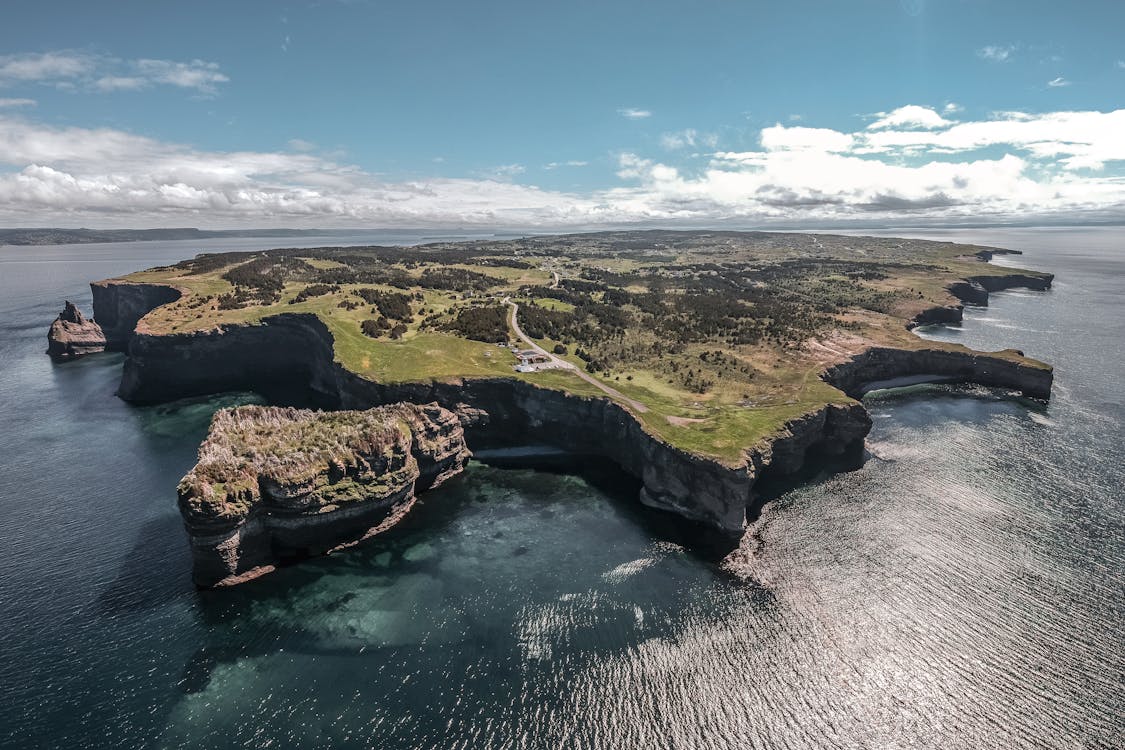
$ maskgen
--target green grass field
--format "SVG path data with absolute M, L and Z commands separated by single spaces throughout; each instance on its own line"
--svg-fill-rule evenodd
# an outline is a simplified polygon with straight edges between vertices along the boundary
M 954 303 L 945 286 L 964 277 L 1011 273 L 973 258 L 976 247 L 902 240 L 798 235 L 736 235 L 732 233 L 624 233 L 621 240 L 606 234 L 487 243 L 461 243 L 407 250 L 349 250 L 338 252 L 297 251 L 265 270 L 280 280 L 274 301 L 223 308 L 219 302 L 238 289 L 226 275 L 252 261 L 275 257 L 267 253 L 245 254 L 217 267 L 165 267 L 132 274 L 124 280 L 172 284 L 186 291 L 182 299 L 148 313 L 141 325 L 154 334 L 205 330 L 220 325 L 253 323 L 280 313 L 313 313 L 323 320 L 334 338 L 336 360 L 351 371 L 378 382 L 430 381 L 464 377 L 510 377 L 583 396 L 609 398 L 605 392 L 566 370 L 514 373 L 515 358 L 505 347 L 460 336 L 451 324 L 461 311 L 510 296 L 559 316 L 571 326 L 571 337 L 588 332 L 594 339 L 568 341 L 566 360 L 583 369 L 588 362 L 577 354 L 583 347 L 600 360 L 593 377 L 649 409 L 636 415 L 648 432 L 682 449 L 732 462 L 792 419 L 849 399 L 818 376 L 835 359 L 873 344 L 900 348 L 961 347 L 924 341 L 906 330 L 909 319 L 926 308 Z M 365 335 L 360 324 L 381 316 L 380 309 L 361 299 L 361 290 L 410 296 L 411 319 L 402 322 L 398 337 Z M 729 317 L 710 318 L 713 309 L 727 309 L 726 288 L 748 297 L 730 314 L 747 316 L 768 338 L 737 343 L 740 329 Z M 428 269 L 437 268 L 489 279 L 485 291 L 427 286 Z M 575 318 L 603 308 L 608 321 L 622 315 L 634 325 L 615 334 L 596 318 Z M 548 287 L 556 269 L 565 272 L 560 289 L 528 297 L 519 290 Z M 652 291 L 659 291 L 668 319 L 651 317 Z M 315 283 L 331 291 L 291 304 L 300 292 Z M 1038 366 L 1011 350 L 996 355 Z M 561 341 L 548 337 L 537 342 L 549 351 Z M 777 320 L 776 315 L 792 308 L 793 321 Z M 827 304 L 819 294 L 845 296 Z M 716 350 L 725 357 L 707 359 Z

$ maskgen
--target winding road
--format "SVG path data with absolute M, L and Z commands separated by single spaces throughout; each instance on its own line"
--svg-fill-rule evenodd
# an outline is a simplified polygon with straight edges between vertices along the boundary
M 517 337 L 530 349 L 546 357 L 553 367 L 558 369 L 569 370 L 582 379 L 600 389 L 619 402 L 626 404 L 638 413 L 644 413 L 649 411 L 648 407 L 600 381 L 575 365 L 545 350 L 524 333 L 518 322 L 518 315 L 519 305 L 506 296 L 503 302 L 510 306 L 512 311 L 510 319 L 510 324 Z

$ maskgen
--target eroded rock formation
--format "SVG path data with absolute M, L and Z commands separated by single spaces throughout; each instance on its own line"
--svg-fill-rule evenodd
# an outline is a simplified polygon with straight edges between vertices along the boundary
M 748 446 L 738 461 L 724 462 L 679 449 L 648 432 L 628 409 L 606 398 L 579 396 L 509 378 L 452 379 L 432 382 L 377 383 L 349 371 L 334 360 L 332 336 L 320 318 L 308 313 L 283 313 L 252 324 L 224 324 L 208 330 L 157 335 L 142 329 L 132 334 L 118 395 L 132 402 L 149 403 L 232 390 L 268 390 L 272 386 L 301 389 L 304 399 L 330 409 L 363 409 L 394 403 L 435 404 L 465 414 L 474 409 L 477 417 L 467 436 L 491 444 L 541 444 L 609 458 L 642 482 L 641 501 L 728 534 L 739 535 L 762 502 L 754 487 L 764 478 L 783 478 L 802 470 L 813 456 L 836 455 L 841 466 L 861 462 L 863 442 L 871 423 L 861 403 L 831 404 L 791 421 L 760 445 Z M 907 376 L 965 381 L 1018 390 L 1037 399 L 1050 396 L 1052 369 L 1011 352 L 989 353 L 924 347 L 910 350 L 872 347 L 827 369 L 822 377 L 852 397 L 859 397 L 872 383 Z M 128 312 L 131 319 L 163 303 L 162 296 L 179 292 L 136 289 L 144 285 L 105 282 L 95 296 L 95 310 L 100 317 L 101 305 Z M 998 284 L 1049 286 L 1050 278 L 1013 277 L 979 286 L 985 295 Z M 239 535 L 254 534 L 255 543 L 227 542 L 246 551 L 266 542 L 255 521 L 236 528 Z M 211 571 L 205 580 L 237 577 L 220 557 L 199 564 Z M 930 315 L 944 322 L 960 321 L 961 306 L 950 306 Z M 259 550 L 246 559 L 270 560 L 268 552 Z M 218 533 L 231 539 L 236 527 L 220 527 Z M 270 515 L 279 529 L 283 515 Z M 127 295 L 126 303 L 114 298 L 116 294 Z
M 194 582 L 201 587 L 238 583 L 271 570 L 279 563 L 323 553 L 358 541 L 393 525 L 415 503 L 416 493 L 439 484 L 460 472 L 469 458 L 461 417 L 433 403 L 423 405 L 401 404 L 360 411 L 321 412 L 283 407 L 245 406 L 216 412 L 208 437 L 200 447 L 198 464 L 179 482 L 179 507 L 191 541 Z
M 859 398 L 874 385 L 888 386 L 897 380 L 918 377 L 919 381 L 934 380 L 975 383 L 981 385 L 1017 391 L 1030 398 L 1049 399 L 1053 378 L 1052 367 L 1021 360 L 1023 354 L 1015 350 L 991 354 L 987 353 L 930 348 L 907 350 L 879 347 L 871 347 L 847 361 L 828 369 L 823 376 L 825 380 L 854 398 Z
M 93 320 L 87 319 L 73 303 L 66 301 L 63 310 L 51 325 L 48 334 L 48 345 L 47 354 L 57 361 L 65 361 L 93 353 L 104 351 L 106 347 L 106 338 L 101 327 Z

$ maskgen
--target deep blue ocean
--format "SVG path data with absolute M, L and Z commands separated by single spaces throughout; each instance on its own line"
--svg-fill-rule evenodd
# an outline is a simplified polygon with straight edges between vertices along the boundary
M 926 329 L 921 334 L 985 349 L 1015 347 L 1057 366 L 1054 397 L 1046 406 L 967 387 L 925 386 L 875 393 L 866 399 L 874 421 L 862 470 L 814 479 L 768 506 L 757 526 L 763 544 L 744 582 L 682 546 L 665 521 L 637 505 L 628 482 L 596 466 L 578 475 L 472 463 L 464 476 L 431 493 L 405 525 L 354 550 L 302 564 L 229 591 L 197 592 L 190 583 L 190 556 L 175 505 L 175 484 L 190 467 L 214 409 L 256 398 L 248 393 L 137 409 L 114 398 L 123 355 L 106 354 L 56 366 L 45 356 L 47 326 L 68 298 L 90 313 L 88 282 L 212 250 L 276 246 L 279 240 L 166 242 L 0 249 L 0 748 L 1121 748 L 1125 739 L 1125 229 L 982 229 L 902 234 L 996 244 L 1027 253 L 998 261 L 1056 273 L 1052 291 L 997 293 L 988 308 L 969 309 L 963 328 Z M 382 236 L 302 239 L 305 245 L 418 239 Z

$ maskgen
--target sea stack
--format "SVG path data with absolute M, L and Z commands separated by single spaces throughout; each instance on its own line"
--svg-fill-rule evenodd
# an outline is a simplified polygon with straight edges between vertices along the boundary
M 179 506 L 192 546 L 194 583 L 202 588 L 240 583 L 273 570 L 277 565 L 328 552 L 359 541 L 395 525 L 415 503 L 416 493 L 435 486 L 462 471 L 470 456 L 464 437 L 463 420 L 470 421 L 474 415 L 459 416 L 437 405 L 396 404 L 362 411 L 322 412 L 291 408 L 252 406 L 221 410 L 214 416 L 208 437 L 200 447 L 198 464 L 179 482 Z
M 89 354 L 104 351 L 106 344 L 106 338 L 101 328 L 94 320 L 86 318 L 72 302 L 66 300 L 64 309 L 50 327 L 48 335 L 49 344 L 47 354 L 57 361 L 64 361 L 77 358 Z

